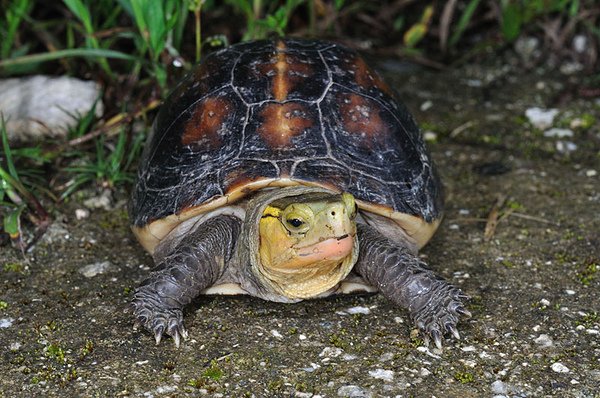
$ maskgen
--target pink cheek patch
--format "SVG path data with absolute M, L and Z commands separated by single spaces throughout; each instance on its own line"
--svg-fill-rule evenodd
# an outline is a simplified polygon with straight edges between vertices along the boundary
M 296 251 L 302 263 L 310 263 L 325 260 L 340 260 L 348 256 L 352 251 L 354 240 L 353 236 L 348 236 L 342 239 L 332 238 L 310 246 L 299 249 Z

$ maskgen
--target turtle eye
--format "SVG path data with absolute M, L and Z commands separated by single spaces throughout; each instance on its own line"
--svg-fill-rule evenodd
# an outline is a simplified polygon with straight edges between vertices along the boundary
M 297 218 L 287 219 L 288 224 L 295 228 L 299 228 L 303 224 L 305 223 L 301 220 Z
M 296 204 L 289 205 L 283 212 L 281 219 L 286 229 L 291 233 L 305 233 L 311 228 L 312 219 L 314 216 L 310 207 L 304 204 Z

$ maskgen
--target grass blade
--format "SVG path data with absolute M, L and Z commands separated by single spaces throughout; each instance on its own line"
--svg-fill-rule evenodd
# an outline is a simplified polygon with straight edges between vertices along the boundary
M 109 58 L 140 62 L 146 62 L 144 59 L 121 52 L 112 50 L 87 48 L 80 48 L 76 49 L 66 49 L 47 53 L 33 54 L 5 60 L 0 60 L 0 68 L 5 68 L 20 65 L 53 61 L 64 58 L 82 57 L 83 58 Z

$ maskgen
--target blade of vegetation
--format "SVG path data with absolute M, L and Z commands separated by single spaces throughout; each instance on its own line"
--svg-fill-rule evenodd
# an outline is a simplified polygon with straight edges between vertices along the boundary
M 19 65 L 32 64 L 57 60 L 64 58 L 75 57 L 79 57 L 92 59 L 99 58 L 112 58 L 132 61 L 143 62 L 141 58 L 121 52 L 107 49 L 95 49 L 79 48 L 77 49 L 72 49 L 60 50 L 52 52 L 28 55 L 23 56 L 10 59 L 0 60 L 0 68 L 4 68 Z
M 15 166 L 12 151 L 9 145 L 3 117 L 0 117 L 0 132 L 2 144 L 2 148 L 8 171 L 0 165 L 0 197 L 6 195 L 16 207 L 16 208 L 8 212 L 3 221 L 5 230 L 11 234 L 11 238 L 20 236 L 20 217 L 23 211 L 22 207 L 28 207 L 32 210 L 34 214 L 31 218 L 36 225 L 40 236 L 46 229 L 50 222 L 50 217 L 38 200 L 25 186 L 20 179 L 19 175 Z
M 4 27 L 0 27 L 0 37 L 2 37 L 0 45 L 0 59 L 4 59 L 9 57 L 13 46 L 15 42 L 15 38 L 20 25 L 31 9 L 33 4 L 32 0 L 19 0 L 15 1 L 9 2 L 7 9 L 6 7 L 5 16 Z
M 62 0 L 65 4 L 75 16 L 79 19 L 83 26 L 86 34 L 85 40 L 87 48 L 100 49 L 100 44 L 96 37 L 94 37 L 95 30 L 92 21 L 90 10 L 81 0 Z M 105 57 L 99 57 L 98 62 L 104 71 L 111 77 L 114 75 Z
M 510 1 L 502 1 L 502 15 L 501 28 L 504 38 L 509 42 L 513 41 L 517 38 L 521 31 L 522 19 L 521 7 L 518 3 Z
M 449 43 L 450 47 L 454 47 L 459 41 L 466 29 L 470 22 L 472 18 L 474 13 L 479 5 L 480 0 L 471 0 L 468 4 L 461 16 L 451 37 L 450 38 Z

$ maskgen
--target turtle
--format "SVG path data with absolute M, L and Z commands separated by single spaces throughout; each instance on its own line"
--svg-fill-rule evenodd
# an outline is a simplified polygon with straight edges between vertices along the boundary
M 443 186 L 413 117 L 391 89 L 357 52 L 333 42 L 292 38 L 280 38 L 235 44 L 208 55 L 171 92 L 159 110 L 142 153 L 138 174 L 129 205 L 131 229 L 143 247 L 151 254 L 156 266 L 134 292 L 130 305 L 136 327 L 144 326 L 159 344 L 165 334 L 172 337 L 176 346 L 189 335 L 183 323 L 183 308 L 201 294 L 245 294 L 276 302 L 292 303 L 339 293 L 379 292 L 394 304 L 406 309 L 428 344 L 432 338 L 439 349 L 445 336 L 460 337 L 456 326 L 461 318 L 471 316 L 465 305 L 468 295 L 435 274 L 419 256 L 417 251 L 428 242 L 440 223 L 443 212 Z

